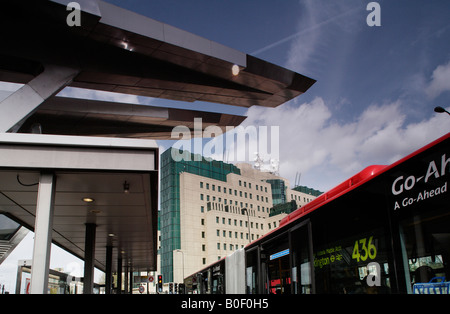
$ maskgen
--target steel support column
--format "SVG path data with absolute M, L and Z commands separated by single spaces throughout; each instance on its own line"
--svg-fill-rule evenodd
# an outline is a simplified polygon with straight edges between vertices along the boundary
M 85 244 L 85 250 L 84 269 L 83 294 L 93 294 L 94 278 L 94 271 L 95 249 L 96 224 L 90 223 L 86 223 Z
M 129 266 L 127 265 L 125 266 L 124 277 L 124 294 L 128 294 L 129 283 L 128 279 L 129 281 L 128 275 L 129 277 Z
M 122 257 L 120 257 L 118 258 L 117 275 L 117 294 L 121 294 L 122 292 Z
M 106 248 L 106 263 L 105 282 L 105 294 L 111 294 L 112 284 L 112 260 L 113 250 L 113 246 L 109 245 Z
M 34 233 L 35 231 L 33 254 L 31 273 L 31 281 L 30 294 L 47 294 L 48 290 L 48 283 L 52 233 L 52 229 L 54 205 L 55 188 L 56 184 L 56 176 L 52 173 L 41 173 L 39 181 L 39 185 L 37 201 L 35 224 Z
M 133 273 L 132 266 L 130 263 L 129 268 L 129 294 L 133 294 Z

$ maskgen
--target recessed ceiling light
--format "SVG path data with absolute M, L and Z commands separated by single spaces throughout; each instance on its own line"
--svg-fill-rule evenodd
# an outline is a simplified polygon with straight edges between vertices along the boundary
M 83 201 L 87 203 L 95 202 L 94 201 L 94 199 L 89 197 L 86 197 L 82 198 Z

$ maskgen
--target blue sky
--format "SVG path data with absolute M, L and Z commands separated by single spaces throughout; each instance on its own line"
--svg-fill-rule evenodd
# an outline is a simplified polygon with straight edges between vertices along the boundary
M 61 95 L 212 111 L 226 112 L 248 116 L 242 126 L 279 126 L 279 173 L 290 180 L 292 185 L 297 174 L 301 173 L 300 184 L 326 191 L 371 164 L 389 164 L 408 154 L 450 131 L 450 124 L 448 115 L 434 113 L 433 108 L 438 105 L 450 109 L 450 2 L 446 0 L 377 1 L 381 9 L 381 26 L 368 27 L 366 19 L 371 12 L 367 10 L 368 0 L 244 0 L 151 0 L 105 0 L 113 4 L 185 30 L 298 72 L 317 80 L 308 92 L 274 109 L 255 106 L 249 109 L 202 102 L 188 103 L 126 95 L 67 88 L 62 91 Z M 158 141 L 162 152 L 176 141 Z M 228 154 L 217 153 L 210 156 L 219 159 Z
M 279 150 L 280 175 L 287 178 L 293 183 L 297 173 L 301 173 L 300 184 L 326 191 L 371 164 L 389 164 L 408 154 L 450 131 L 450 115 L 434 113 L 433 107 L 440 106 L 450 109 L 450 2 L 446 0 L 395 0 L 377 1 L 381 8 L 381 27 L 369 27 L 366 22 L 368 0 L 150 0 L 106 0 L 116 5 L 177 27 L 314 78 L 318 81 L 307 93 L 275 109 L 256 107 L 248 109 L 201 103 L 190 104 L 118 94 L 96 93 L 74 89 L 66 89 L 60 94 L 147 104 L 193 108 L 247 115 L 244 126 L 279 126 L 280 133 Z M 76 274 L 81 267 L 79 262 L 61 258 L 62 254 L 52 254 L 53 267 L 73 268 Z M 11 281 L 5 274 L 17 270 L 17 261 L 2 264 L 0 271 L 0 282 Z M 10 258 L 25 258 L 32 240 L 30 236 Z M 174 142 L 158 141 L 164 150 Z M 9 85 L 2 85 L 9 92 L 16 87 Z M 0 97 L 6 93 L 0 91 Z
M 328 0 L 246 0 L 210 1 L 202 0 L 180 1 L 171 0 L 136 1 L 107 1 L 242 51 L 316 79 L 317 83 L 305 94 L 275 109 L 252 107 L 248 111 L 244 108 L 232 108 L 231 112 L 249 116 L 243 125 L 270 125 L 280 126 L 279 174 L 293 181 L 297 172 L 302 174 L 301 184 L 326 191 L 371 164 L 389 164 L 450 131 L 450 117 L 432 111 L 435 106 L 450 107 L 450 26 L 449 20 L 450 4 L 447 0 L 431 1 L 378 1 L 381 9 L 381 27 L 369 27 L 365 21 L 369 13 L 365 7 L 371 1 L 359 0 L 332 1 Z M 194 104 L 194 108 L 224 111 L 228 109 L 212 104 Z M 152 99 L 152 104 L 167 104 L 164 100 Z M 161 142 L 162 147 L 167 148 L 172 142 Z M 177 102 L 176 106 L 191 106 Z

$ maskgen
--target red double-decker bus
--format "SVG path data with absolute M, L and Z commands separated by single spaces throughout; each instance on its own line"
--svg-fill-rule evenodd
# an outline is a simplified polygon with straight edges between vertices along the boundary
M 389 166 L 370 166 L 284 218 L 278 228 L 214 264 L 185 279 L 191 282 L 193 277 L 204 278 L 209 276 L 218 280 L 196 280 L 198 291 L 203 293 L 220 292 L 228 293 L 289 294 L 329 293 L 342 294 L 375 293 L 448 294 L 450 273 L 450 209 L 448 175 L 450 171 L 450 134 L 448 134 Z M 220 289 L 208 286 L 215 283 L 220 282 Z

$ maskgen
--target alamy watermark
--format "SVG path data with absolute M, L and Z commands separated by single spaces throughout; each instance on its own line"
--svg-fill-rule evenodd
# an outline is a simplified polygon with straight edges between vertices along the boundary
M 77 2 L 71 2 L 67 4 L 66 10 L 71 12 L 66 16 L 66 21 L 67 25 L 71 27 L 76 26 L 81 26 L 81 7 L 79 3 Z
M 376 26 L 381 26 L 381 7 L 378 2 L 372 1 L 367 4 L 366 10 L 371 12 L 367 16 L 366 21 L 367 25 L 371 27 Z M 66 10 L 71 12 L 67 16 L 66 21 L 67 25 L 71 27 L 76 26 L 81 26 L 81 5 L 77 2 L 71 2 L 67 4 Z
M 258 126 L 250 125 L 245 127 L 241 126 L 226 126 L 223 128 L 211 125 L 203 128 L 203 123 L 201 118 L 195 118 L 193 131 L 186 126 L 182 125 L 174 127 L 171 133 L 171 138 L 177 140 L 174 145 L 171 153 L 174 160 L 179 161 L 183 160 L 188 161 L 201 161 L 203 156 L 221 156 L 225 160 L 229 162 L 244 162 L 255 161 L 255 165 L 262 158 L 269 158 L 272 167 L 276 167 L 279 157 L 279 126 Z M 190 154 L 184 154 L 183 150 L 194 153 L 192 158 Z M 211 138 L 208 142 L 204 143 L 204 138 Z
M 370 262 L 367 266 L 368 276 L 367 274 L 366 280 L 367 286 L 372 287 L 376 286 L 379 287 L 381 286 L 381 268 L 379 263 L 375 262 Z
M 381 26 L 381 8 L 379 3 L 377 2 L 371 2 L 367 4 L 366 9 L 367 11 L 371 11 L 368 15 L 366 19 L 366 21 L 367 25 L 371 27 L 376 26 Z

